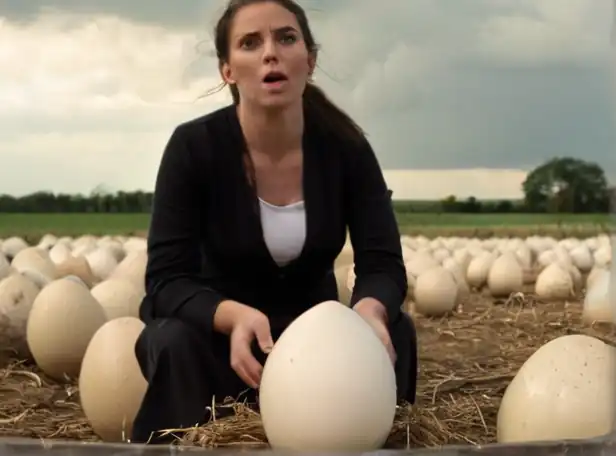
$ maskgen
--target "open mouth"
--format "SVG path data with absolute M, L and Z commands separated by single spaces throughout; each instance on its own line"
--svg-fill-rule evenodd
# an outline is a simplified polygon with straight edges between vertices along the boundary
M 279 84 L 283 82 L 287 81 L 288 78 L 283 73 L 279 72 L 270 72 L 264 77 L 263 82 L 266 84 Z

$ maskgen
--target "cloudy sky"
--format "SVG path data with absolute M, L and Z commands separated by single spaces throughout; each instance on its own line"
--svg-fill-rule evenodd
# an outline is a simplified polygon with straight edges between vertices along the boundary
M 552 156 L 569 155 L 599 162 L 616 182 L 616 125 L 614 105 L 613 50 L 610 45 L 613 0 L 303 0 L 322 50 L 317 82 L 367 130 L 390 184 L 399 198 L 440 198 L 449 194 L 494 198 L 518 196 L 526 171 Z M 215 60 L 211 57 L 211 30 L 224 2 L 217 0 L 0 0 L 0 193 L 23 194 L 44 189 L 59 192 L 88 192 L 100 183 L 112 190 L 152 189 L 162 150 L 175 125 L 229 103 L 227 93 L 200 97 L 219 83 Z

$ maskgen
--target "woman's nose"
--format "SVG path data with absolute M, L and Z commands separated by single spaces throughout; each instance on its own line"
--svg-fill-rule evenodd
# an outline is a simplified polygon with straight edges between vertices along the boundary
M 270 63 L 278 60 L 278 50 L 276 44 L 274 40 L 267 40 L 264 45 L 263 60 L 266 63 Z

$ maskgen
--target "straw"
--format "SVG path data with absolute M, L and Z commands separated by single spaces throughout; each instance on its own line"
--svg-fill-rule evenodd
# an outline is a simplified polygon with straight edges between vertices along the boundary
M 420 343 L 420 368 L 417 404 L 412 407 L 406 403 L 399 408 L 387 447 L 396 448 L 437 447 L 448 444 L 484 444 L 496 442 L 496 419 L 501 398 L 511 380 L 521 366 L 540 346 L 557 337 L 569 334 L 586 334 L 594 336 L 612 345 L 616 345 L 616 333 L 611 325 L 604 324 L 586 325 L 581 322 L 581 302 L 540 303 L 530 294 L 517 294 L 506 300 L 497 301 L 483 293 L 476 293 L 452 315 L 437 320 L 414 315 Z M 13 361 L 0 370 L 0 437 L 32 437 L 46 439 L 97 440 L 80 408 L 76 385 L 60 385 L 49 380 L 36 367 Z M 266 447 L 266 439 L 258 413 L 245 404 L 228 402 L 215 408 L 215 418 L 203 426 L 180 430 L 165 430 L 178 436 L 178 444 L 205 447 Z

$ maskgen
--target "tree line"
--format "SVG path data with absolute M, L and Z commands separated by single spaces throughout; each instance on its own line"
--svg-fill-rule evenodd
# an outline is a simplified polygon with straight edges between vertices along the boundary
M 20 197 L 8 195 L 0 195 L 0 212 L 11 213 L 149 213 L 152 205 L 153 193 L 141 191 L 109 193 L 103 194 L 97 192 L 90 195 L 75 195 L 41 191 Z
M 398 200 L 393 202 L 397 213 L 424 213 L 428 212 L 475 213 L 604 213 L 609 211 L 612 203 L 616 209 L 616 189 L 610 189 L 603 169 L 595 163 L 568 157 L 551 159 L 530 172 L 522 186 L 525 199 L 518 201 L 507 200 L 497 201 L 483 201 L 473 197 L 461 200 L 452 195 L 440 201 L 431 201 L 427 202 Z M 0 213 L 150 213 L 153 196 L 152 192 L 141 191 L 108 193 L 96 191 L 89 195 L 56 194 L 52 192 L 42 191 L 20 197 L 0 194 Z

